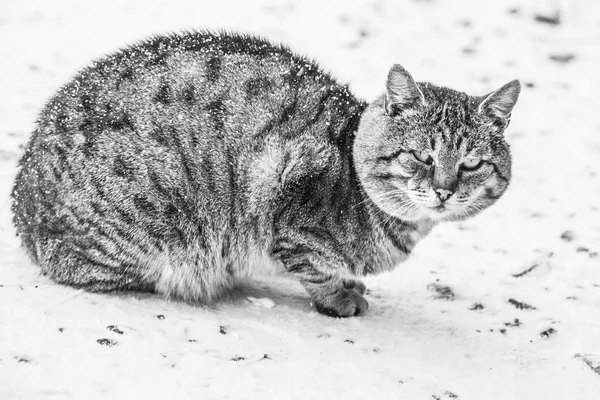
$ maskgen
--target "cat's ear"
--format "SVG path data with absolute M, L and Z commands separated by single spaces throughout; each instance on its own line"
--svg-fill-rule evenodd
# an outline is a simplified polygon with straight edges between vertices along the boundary
M 412 77 L 409 72 L 404 69 L 400 64 L 393 65 L 388 74 L 386 85 L 385 108 L 387 114 L 391 116 L 395 115 L 399 111 L 412 108 L 424 103 L 424 98 L 423 94 Z
M 521 88 L 520 82 L 517 80 L 513 80 L 503 86 L 499 89 L 483 97 L 483 99 L 479 105 L 479 112 L 486 115 L 508 121 L 513 108 L 517 102 Z

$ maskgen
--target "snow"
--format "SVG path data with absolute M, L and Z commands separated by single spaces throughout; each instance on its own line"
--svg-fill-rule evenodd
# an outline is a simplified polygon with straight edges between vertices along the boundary
M 600 399 L 600 254 L 599 177 L 600 124 L 597 120 L 600 54 L 600 3 L 594 0 L 574 2 L 543 0 L 535 2 L 459 0 L 450 2 L 392 0 L 303 2 L 222 0 L 217 2 L 150 0 L 142 2 L 126 1 L 33 0 L 2 3 L 0 17 L 2 48 L 0 112 L 0 250 L 0 399 L 187 398 L 346 399 Z M 259 34 L 284 43 L 316 59 L 368 100 L 382 91 L 389 66 L 399 61 L 416 78 L 478 94 L 486 93 L 517 77 L 525 84 L 507 136 L 514 152 L 513 181 L 505 197 L 482 215 L 462 223 L 442 225 L 419 245 L 411 259 L 391 273 L 367 279 L 369 311 L 363 318 L 333 319 L 316 314 L 300 285 L 289 278 L 273 276 L 248 283 L 220 303 L 201 308 L 145 294 L 98 295 L 59 286 L 40 276 L 19 245 L 10 222 L 9 194 L 19 155 L 41 106 L 74 72 L 98 56 L 151 34 L 191 28 L 227 28 Z M 559 25 L 538 20 L 550 20 L 560 10 Z
M 269 308 L 273 308 L 276 305 L 274 301 L 268 298 L 261 298 L 247 297 L 248 300 L 253 304 L 259 307 Z

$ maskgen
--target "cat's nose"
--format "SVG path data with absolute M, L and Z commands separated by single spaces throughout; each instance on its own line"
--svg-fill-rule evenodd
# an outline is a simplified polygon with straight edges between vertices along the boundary
M 454 192 L 453 191 L 439 188 L 434 190 L 437 196 L 442 202 L 447 200 Z

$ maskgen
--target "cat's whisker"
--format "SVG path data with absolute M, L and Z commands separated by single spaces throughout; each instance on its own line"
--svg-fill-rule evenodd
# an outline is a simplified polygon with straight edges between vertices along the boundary
M 359 202 L 353 205 L 352 208 L 353 209 L 368 202 L 372 202 L 376 203 L 378 201 L 384 200 L 388 200 L 401 193 L 400 189 L 396 189 L 396 190 L 386 192 L 380 195 L 371 197 L 368 197 L 362 201 Z
M 408 201 L 405 193 L 401 192 L 396 192 L 396 194 L 404 194 L 406 197 L 397 199 L 400 200 L 398 206 L 388 217 L 384 222 L 384 226 L 390 223 L 395 219 L 402 218 L 402 214 L 410 213 L 412 211 L 419 211 L 416 205 L 408 199 Z
M 486 208 L 487 206 L 484 202 L 479 199 L 476 199 L 471 202 L 466 206 L 464 206 L 462 215 L 466 217 L 471 217 L 475 215 Z
M 399 205 L 393 212 L 389 214 L 387 218 L 382 222 L 382 226 L 385 228 L 395 219 L 399 218 L 398 213 L 399 213 L 406 210 L 406 204 L 402 203 L 399 203 Z
M 408 202 L 404 202 L 400 204 L 398 208 L 395 209 L 383 223 L 384 228 L 385 227 L 396 218 L 403 219 L 400 213 L 407 214 L 419 214 L 420 212 L 419 206 L 413 202 L 409 200 Z

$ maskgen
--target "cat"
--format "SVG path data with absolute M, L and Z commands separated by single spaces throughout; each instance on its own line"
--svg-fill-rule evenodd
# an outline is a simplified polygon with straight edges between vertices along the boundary
M 516 79 L 485 96 L 472 96 L 428 83 L 417 83 L 400 64 L 390 68 L 383 94 L 369 104 L 358 98 L 310 59 L 293 53 L 289 48 L 249 35 L 200 31 L 152 37 L 94 62 L 61 88 L 43 109 L 21 159 L 12 194 L 15 229 L 30 257 L 56 282 L 96 292 L 127 290 L 151 291 L 190 302 L 210 303 L 252 271 L 253 260 L 272 259 L 300 281 L 318 312 L 338 318 L 364 314 L 368 308 L 362 276 L 390 270 L 408 257 L 417 242 L 441 221 L 456 221 L 472 216 L 494 203 L 505 191 L 511 178 L 511 155 L 503 135 L 521 88 Z

